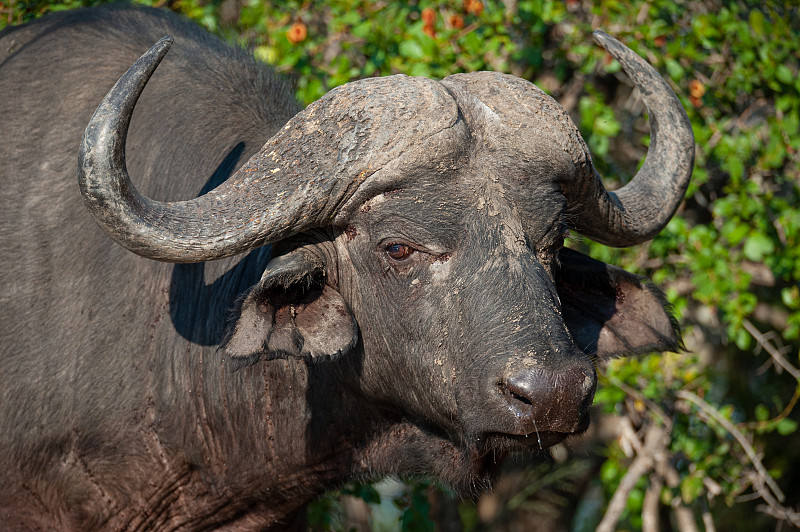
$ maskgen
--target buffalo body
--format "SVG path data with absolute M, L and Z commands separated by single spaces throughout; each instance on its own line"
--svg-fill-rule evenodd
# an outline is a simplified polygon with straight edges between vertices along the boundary
M 617 246 L 649 238 L 666 223 L 683 195 L 691 167 L 691 133 L 676 102 L 643 90 L 662 135 L 627 192 L 605 193 L 578 132 L 558 105 L 526 81 L 494 73 L 459 74 L 438 82 L 396 75 L 342 86 L 302 111 L 286 85 L 266 66 L 169 12 L 116 6 L 62 13 L 0 33 L 0 240 L 3 244 L 0 302 L 0 529 L 283 529 L 302 525 L 303 505 L 323 491 L 352 478 L 373 479 L 387 474 L 433 476 L 469 495 L 488 488 L 497 464 L 510 451 L 543 449 L 585 429 L 596 382 L 594 362 L 601 357 L 678 347 L 679 339 L 659 293 L 643 279 L 560 247 L 569 228 Z M 103 99 L 128 66 L 165 34 L 176 40 L 171 52 L 161 43 Z M 636 57 L 631 68 L 652 77 Z

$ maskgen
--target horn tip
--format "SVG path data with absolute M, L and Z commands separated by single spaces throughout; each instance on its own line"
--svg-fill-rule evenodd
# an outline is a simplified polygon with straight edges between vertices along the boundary
M 592 34 L 593 39 L 598 45 L 607 50 L 611 46 L 618 43 L 618 40 L 601 30 L 594 30 Z
M 156 54 L 162 57 L 170 48 L 174 42 L 174 38 L 170 36 L 164 36 L 155 43 L 151 48 Z

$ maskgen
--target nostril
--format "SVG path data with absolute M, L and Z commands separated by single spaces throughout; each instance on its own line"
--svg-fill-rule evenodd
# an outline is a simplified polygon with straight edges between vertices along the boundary
M 510 403 L 519 406 L 524 405 L 531 408 L 536 402 L 539 384 L 537 376 L 531 372 L 516 375 L 508 378 L 499 385 Z
M 527 405 L 532 405 L 532 404 L 531 400 L 526 397 L 525 397 L 514 392 L 509 390 L 509 392 L 512 398 Z

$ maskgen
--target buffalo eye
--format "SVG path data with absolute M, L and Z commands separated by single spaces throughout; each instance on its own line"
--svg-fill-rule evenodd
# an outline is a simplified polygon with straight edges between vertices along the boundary
M 402 261 L 407 259 L 416 251 L 409 246 L 402 244 L 392 244 L 385 247 L 386 254 L 392 259 L 396 261 Z

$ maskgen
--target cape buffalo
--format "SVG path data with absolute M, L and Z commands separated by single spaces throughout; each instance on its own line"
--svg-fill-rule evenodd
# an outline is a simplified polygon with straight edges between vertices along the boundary
M 629 185 L 607 193 L 578 131 L 561 107 L 528 81 L 494 72 L 459 74 L 437 81 L 400 75 L 362 80 L 335 89 L 303 110 L 271 69 L 172 13 L 116 6 L 62 13 L 0 32 L 0 236 L 3 245 L 0 302 L 0 528 L 13 530 L 282 529 L 302 526 L 304 507 L 314 496 L 349 479 L 373 479 L 386 475 L 434 477 L 467 495 L 489 488 L 493 470 L 511 450 L 539 450 L 585 430 L 596 384 L 595 362 L 603 357 L 679 347 L 679 335 L 658 291 L 641 278 L 561 247 L 569 228 L 612 246 L 628 246 L 651 238 L 665 226 L 684 196 L 694 159 L 692 130 L 679 101 L 658 74 L 633 52 L 601 32 L 594 39 L 622 64 L 648 106 L 653 136 L 645 163 Z

